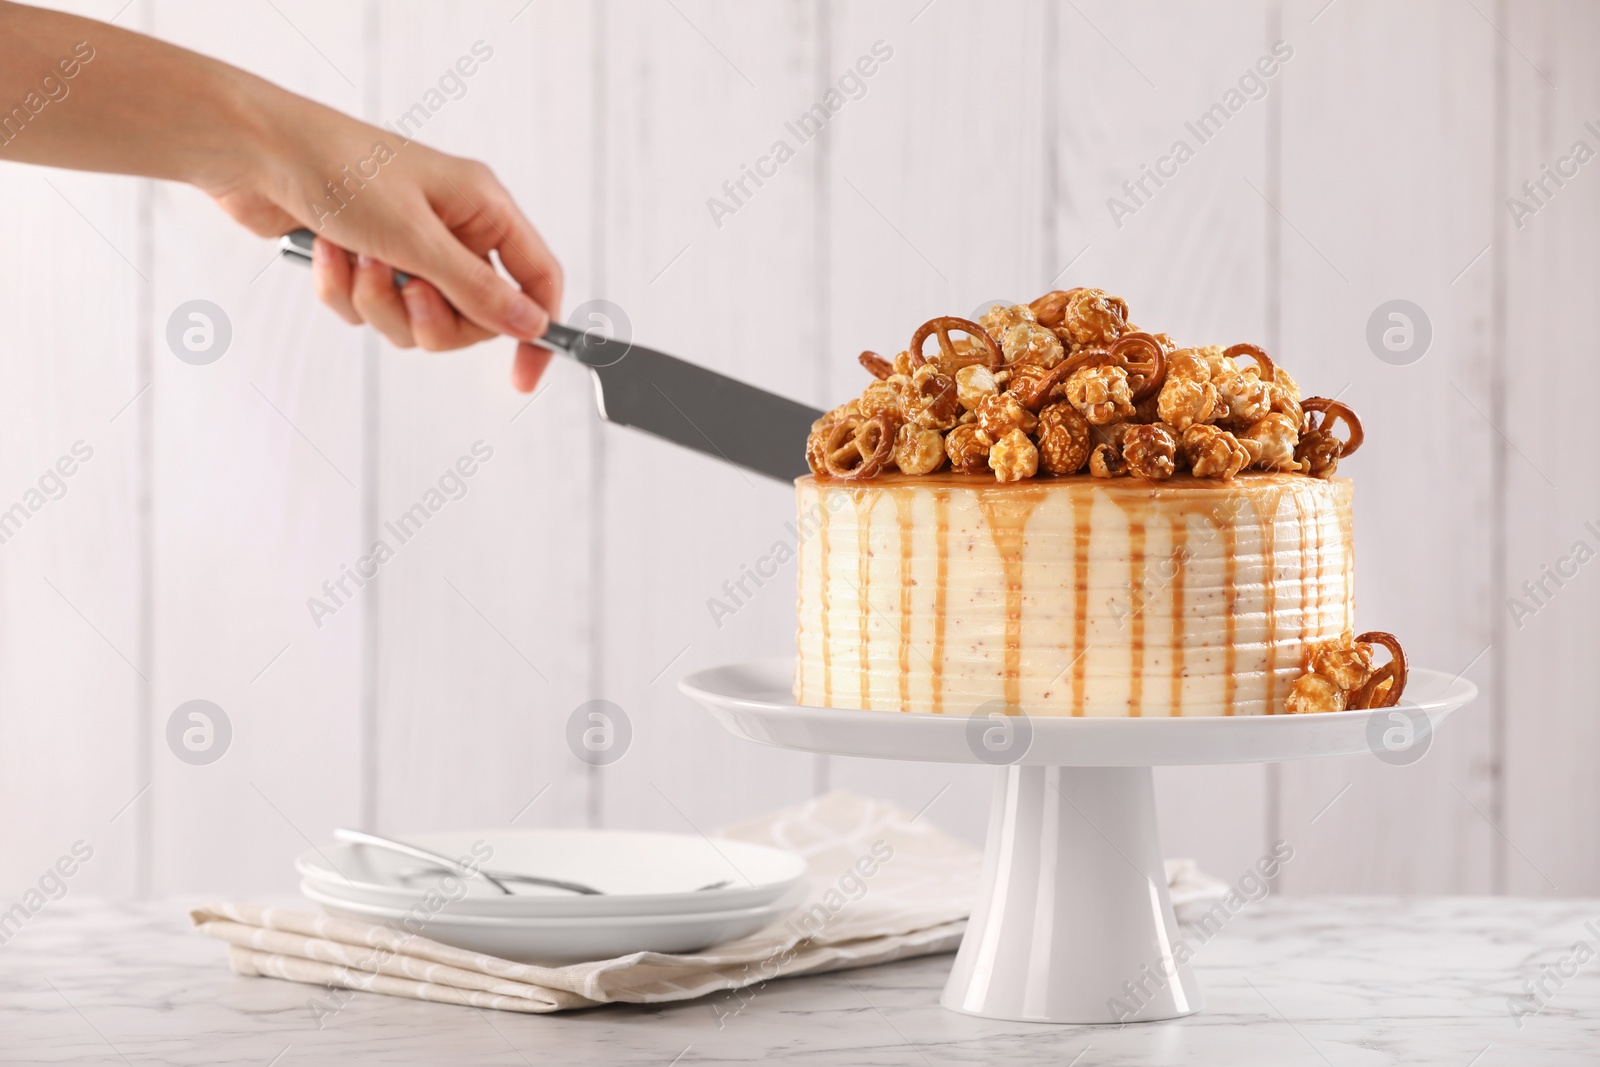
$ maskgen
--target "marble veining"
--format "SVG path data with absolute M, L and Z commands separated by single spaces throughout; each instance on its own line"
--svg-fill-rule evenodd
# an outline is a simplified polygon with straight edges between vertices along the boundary
M 1195 964 L 1208 1003 L 1203 1013 L 1172 1022 L 1112 1027 L 1063 1027 L 989 1021 L 946 1012 L 936 1003 L 952 957 L 930 957 L 858 971 L 784 981 L 750 992 L 737 1015 L 726 996 L 672 1005 L 607 1007 L 563 1015 L 521 1016 L 357 994 L 319 1029 L 306 1003 L 318 990 L 282 981 L 236 977 L 227 970 L 221 946 L 190 931 L 180 900 L 114 905 L 68 899 L 49 906 L 0 950 L 0 1062 L 249 1065 L 355 1064 L 618 1065 L 793 1063 L 842 1065 L 1045 1064 L 1055 1065 L 1212 1064 L 1450 1065 L 1456 1067 L 1593 1064 L 1600 1060 L 1600 956 L 1581 963 L 1518 1028 L 1507 1002 L 1581 941 L 1600 948 L 1586 922 L 1600 923 L 1600 901 L 1487 898 L 1271 898 L 1243 909 L 1200 953 Z

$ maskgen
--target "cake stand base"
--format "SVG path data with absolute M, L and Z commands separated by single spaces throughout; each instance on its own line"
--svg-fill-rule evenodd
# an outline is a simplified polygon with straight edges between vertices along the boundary
M 1074 767 L 1010 766 L 999 769 L 991 809 L 983 871 L 977 900 L 941 1002 L 948 1009 L 989 1018 L 1060 1023 L 1113 1023 L 1176 1018 L 1199 1010 L 1203 1001 L 1189 967 L 1173 959 L 1172 946 L 1179 940 L 1158 839 L 1151 769 L 1147 767 Z
M 1172 911 L 1157 833 L 1151 766 L 1266 762 L 1370 753 L 1390 764 L 1412 763 L 1426 752 L 1434 729 L 1477 694 L 1475 685 L 1459 676 L 1414 667 L 1400 707 L 1300 715 L 1175 718 L 1022 717 L 999 737 L 1023 741 L 1005 760 L 991 745 L 991 720 L 959 715 L 817 708 L 793 705 L 791 660 L 763 660 L 702 670 L 680 681 L 680 689 L 703 705 L 733 734 L 758 743 L 805 752 L 946 763 L 998 765 L 981 886 L 941 1004 L 957 1012 L 1008 1020 L 1086 1024 L 1171 1019 L 1196 1012 L 1203 1006 Z

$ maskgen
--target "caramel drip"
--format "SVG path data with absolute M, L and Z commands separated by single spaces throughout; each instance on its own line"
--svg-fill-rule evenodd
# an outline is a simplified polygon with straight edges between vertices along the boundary
M 943 712 L 943 677 L 946 619 L 948 595 L 949 543 L 949 516 L 950 494 L 945 488 L 934 491 L 934 500 L 936 519 L 936 561 L 933 654 L 931 677 L 931 710 L 935 715 Z
M 1131 629 L 1128 709 L 1130 717 L 1142 717 L 1146 629 L 1145 610 L 1149 498 L 1118 494 L 1112 497 L 1128 522 L 1129 554 L 1128 610 Z
M 910 637 L 911 631 L 913 536 L 913 498 L 901 490 L 892 494 L 895 502 L 900 542 L 900 615 L 898 659 L 900 710 L 910 710 Z
M 1237 593 L 1237 529 L 1232 519 L 1222 522 L 1224 566 L 1223 582 L 1225 623 L 1224 650 L 1224 715 L 1231 716 L 1235 713 L 1237 652 L 1235 643 L 1237 627 L 1236 609 Z
M 1344 617 L 1342 629 L 1353 629 L 1354 623 L 1353 583 L 1354 577 L 1353 554 L 1354 545 L 1353 532 L 1353 512 L 1348 508 L 1341 508 L 1340 513 L 1341 532 L 1343 540 L 1345 597 L 1343 602 L 1344 610 Z
M 1295 506 L 1297 521 L 1296 527 L 1299 546 L 1300 623 L 1299 642 L 1302 647 L 1307 643 L 1310 633 L 1310 621 L 1308 611 L 1309 584 L 1308 577 L 1309 568 L 1307 530 L 1307 518 L 1303 494 L 1298 489 L 1291 495 Z
M 1265 683 L 1267 712 L 1272 715 L 1276 710 L 1278 652 L 1277 623 L 1277 582 L 1276 527 L 1277 514 L 1281 507 L 1283 489 L 1262 492 L 1255 502 L 1257 513 L 1261 557 L 1264 569 L 1263 605 L 1264 609 L 1263 639 L 1267 675 Z
M 1185 571 L 1188 535 L 1187 514 L 1179 514 L 1173 518 L 1171 527 L 1172 545 L 1171 609 L 1172 639 L 1172 662 L 1170 682 L 1170 702 L 1169 715 L 1174 717 L 1183 715 L 1182 687 L 1185 651 Z
M 997 492 L 979 491 L 978 502 L 990 530 L 993 543 L 999 555 L 1005 582 L 1004 699 L 1006 714 L 1018 714 L 1021 710 L 1021 637 L 1023 578 L 1023 550 L 1027 521 L 1041 498 L 1041 493 Z
M 865 491 L 857 490 L 854 494 L 857 528 L 858 574 L 859 688 L 860 708 L 871 711 L 871 665 L 869 646 L 871 558 L 870 537 L 870 519 L 874 498 Z
M 1315 522 L 1315 542 L 1316 564 L 1314 607 L 1315 619 L 1314 633 L 1320 638 L 1323 634 L 1324 590 L 1326 559 L 1324 547 L 1324 528 L 1320 515 Z
M 819 582 L 823 683 L 822 707 L 832 707 L 832 673 L 830 579 L 830 544 L 829 531 L 830 509 L 825 498 L 826 489 L 819 493 L 820 510 L 818 531 L 819 545 Z
M 1090 521 L 1093 496 L 1089 493 L 1073 495 L 1074 545 L 1073 571 L 1074 585 L 1074 660 L 1072 664 L 1071 716 L 1085 715 L 1084 703 L 1086 680 L 1088 588 L 1088 554 L 1091 530 Z

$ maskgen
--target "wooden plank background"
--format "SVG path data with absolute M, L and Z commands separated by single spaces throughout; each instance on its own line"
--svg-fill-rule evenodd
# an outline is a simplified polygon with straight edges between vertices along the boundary
M 494 52 L 420 134 L 427 143 L 492 164 L 567 267 L 569 309 L 596 299 L 621 307 L 638 339 L 823 407 L 856 389 L 860 348 L 894 352 L 923 318 L 1082 283 L 1121 292 L 1142 324 L 1198 341 L 1262 340 L 1312 392 L 1344 395 L 1366 418 L 1370 443 L 1356 458 L 1360 625 L 1397 631 L 1420 664 L 1467 673 L 1484 691 L 1410 768 L 1362 758 L 1283 765 L 1160 770 L 1157 777 L 1166 849 L 1231 879 L 1279 837 L 1298 849 L 1279 881 L 1286 892 L 1600 893 L 1600 729 L 1586 661 L 1600 635 L 1600 570 L 1584 565 L 1528 616 L 1507 606 L 1581 540 L 1600 551 L 1600 492 L 1589 470 L 1596 339 L 1580 318 L 1599 282 L 1600 164 L 1587 164 L 1518 220 L 1506 201 L 1583 141 L 1600 151 L 1600 77 L 1590 59 L 1600 28 L 1591 4 L 1422 2 L 1013 3 L 1002 16 L 936 0 L 525 4 L 287 0 L 228 7 L 181 0 L 85 0 L 64 6 L 203 50 L 377 123 L 402 114 L 478 41 Z M 786 534 L 789 492 L 596 419 L 586 376 L 559 360 L 533 402 L 509 390 L 507 344 L 447 355 L 399 352 L 316 306 L 307 279 L 185 187 L 5 165 L 0 182 L 0 502 L 9 506 L 80 439 L 94 455 L 0 552 L 0 893 L 12 898 L 79 837 L 97 849 L 74 888 L 111 895 L 290 891 L 290 858 L 343 823 L 401 832 L 472 823 L 706 829 L 835 787 L 889 797 L 976 842 L 984 824 L 988 776 L 981 770 L 805 756 L 738 743 L 675 691 L 674 679 L 699 666 L 789 650 L 793 625 L 792 568 L 719 621 L 706 602 Z M 317 628 L 305 604 L 480 441 L 494 456 L 361 593 Z M 165 342 L 168 316 L 189 299 L 216 302 L 233 326 L 230 351 L 208 367 L 179 362 Z M 567 749 L 568 717 L 591 698 L 621 705 L 634 737 L 622 761 L 589 768 Z M 1430 350 L 1405 367 L 1381 362 L 1365 342 L 1368 316 L 1390 299 L 1415 301 L 1432 323 Z M 168 716 L 196 697 L 224 707 L 234 735 L 221 761 L 194 767 L 167 749 Z M 1187 128 L 1280 41 L 1293 53 L 1204 145 Z M 1197 149 L 1174 178 L 1120 219 L 1106 204 L 1181 137 Z M 782 138 L 795 153 L 731 215 L 715 218 L 706 203 Z M 788 128 L 866 57 L 877 61 L 821 133 L 802 142 Z

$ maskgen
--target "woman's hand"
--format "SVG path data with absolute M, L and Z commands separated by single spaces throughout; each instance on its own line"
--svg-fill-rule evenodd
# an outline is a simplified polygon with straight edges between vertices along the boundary
M 274 92 L 265 102 L 249 165 L 197 180 L 232 217 L 259 234 L 272 237 L 304 225 L 317 233 L 312 269 L 319 298 L 348 322 L 370 324 L 398 347 L 439 351 L 465 347 L 500 333 L 519 339 L 512 379 L 519 390 L 531 391 L 550 358 L 549 351 L 525 342 L 542 335 L 560 308 L 563 281 L 560 267 L 537 232 L 487 166 L 441 153 L 285 93 Z M 515 284 L 496 273 L 488 257 L 492 250 Z M 395 268 L 413 276 L 402 289 L 394 285 Z

